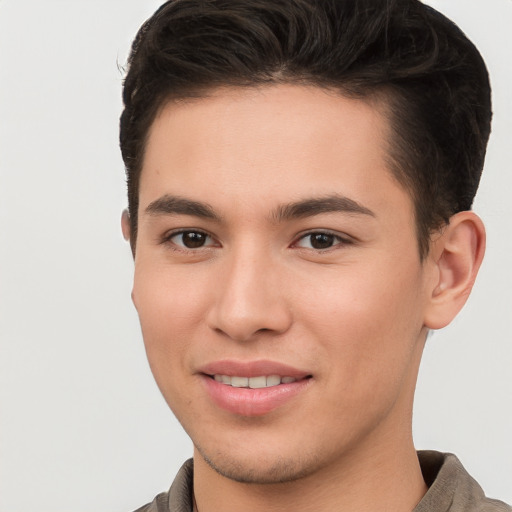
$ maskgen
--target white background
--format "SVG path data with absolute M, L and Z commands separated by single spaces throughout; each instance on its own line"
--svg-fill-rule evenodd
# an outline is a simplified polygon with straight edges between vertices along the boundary
M 135 29 L 158 7 L 158 0 L 0 0 L 0 512 L 128 511 L 140 506 L 168 487 L 181 462 L 191 454 L 191 444 L 169 412 L 152 379 L 145 358 L 137 318 L 130 301 L 132 265 L 129 248 L 120 235 L 119 217 L 126 204 L 123 167 L 117 143 L 122 73 L 117 66 L 124 64 Z M 451 327 L 434 334 L 429 340 L 421 372 L 415 414 L 416 446 L 455 452 L 490 495 L 512 502 L 512 171 L 512 65 L 512 0 L 432 0 L 432 4 L 457 22 L 476 43 L 487 60 L 494 87 L 495 120 L 484 177 L 475 207 L 488 227 L 488 252 L 481 274 L 467 307 Z

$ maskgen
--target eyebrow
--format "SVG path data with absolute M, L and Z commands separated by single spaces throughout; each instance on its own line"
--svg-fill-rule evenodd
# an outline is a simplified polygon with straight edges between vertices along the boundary
M 311 198 L 280 206 L 273 213 L 272 218 L 278 222 L 292 219 L 310 217 L 325 213 L 344 213 L 361 215 L 376 216 L 374 212 L 356 201 L 347 197 L 336 194 L 318 198 Z
M 220 221 L 220 217 L 215 212 L 213 208 L 208 204 L 187 199 L 182 197 L 171 195 L 165 195 L 152 202 L 146 207 L 145 212 L 150 215 L 188 215 L 213 220 Z
M 291 203 L 278 206 L 271 215 L 272 219 L 277 222 L 314 216 L 325 213 L 342 213 L 364 215 L 375 217 L 375 213 L 356 201 L 347 197 L 336 194 L 318 198 L 309 198 Z M 145 212 L 150 215 L 188 215 L 220 222 L 222 220 L 211 205 L 177 196 L 171 195 L 165 195 L 152 202 L 146 207 Z

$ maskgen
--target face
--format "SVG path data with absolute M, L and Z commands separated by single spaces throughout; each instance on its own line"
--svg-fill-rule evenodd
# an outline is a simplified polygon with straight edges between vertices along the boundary
M 165 399 L 193 441 L 199 455 L 221 474 L 240 481 L 261 482 L 285 481 L 328 469 L 387 446 L 391 449 L 409 435 L 412 397 L 425 334 L 424 315 L 431 276 L 430 267 L 419 259 L 411 197 L 393 178 L 386 164 L 388 125 L 376 106 L 311 87 L 280 85 L 260 88 L 219 90 L 200 100 L 169 103 L 157 117 L 150 131 L 141 179 L 133 300 L 139 314 L 149 363 Z

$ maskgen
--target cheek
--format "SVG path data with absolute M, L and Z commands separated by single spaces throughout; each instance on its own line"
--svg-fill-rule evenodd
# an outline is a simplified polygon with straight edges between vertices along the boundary
M 415 261 L 401 265 L 394 264 L 365 267 L 356 272 L 348 270 L 323 281 L 323 287 L 315 287 L 313 282 L 302 287 L 310 292 L 301 296 L 302 316 L 306 329 L 316 331 L 319 349 L 324 351 L 329 360 L 337 362 L 335 375 L 343 379 L 342 385 L 352 387 L 352 383 L 360 383 L 359 389 L 367 383 L 374 385 L 376 381 L 387 380 L 405 371 L 423 326 L 422 321 L 421 273 Z
M 184 277 L 164 266 L 152 266 L 136 265 L 132 297 L 139 316 L 145 346 L 149 362 L 158 382 L 159 374 L 168 372 L 169 367 L 186 363 L 179 355 L 184 354 L 189 344 L 193 332 L 201 327 L 200 319 L 204 317 L 205 305 L 205 296 L 199 283 Z
M 203 297 L 197 284 L 180 278 L 179 274 L 161 266 L 156 269 L 152 266 L 147 268 L 143 265 L 136 266 L 133 291 L 133 300 L 139 316 L 147 358 L 156 383 L 171 410 L 176 414 L 193 401 L 193 388 L 188 379 L 190 372 L 190 354 L 191 340 L 198 337 L 197 332 L 201 327 L 200 320 L 203 316 Z
M 144 261 L 136 264 L 132 297 L 142 323 L 165 327 L 169 323 L 178 326 L 181 322 L 185 323 L 197 315 L 202 306 L 204 294 L 204 281 L 198 273 L 190 272 L 184 272 L 163 263 L 146 265 Z M 147 329 L 152 326 L 146 325 Z

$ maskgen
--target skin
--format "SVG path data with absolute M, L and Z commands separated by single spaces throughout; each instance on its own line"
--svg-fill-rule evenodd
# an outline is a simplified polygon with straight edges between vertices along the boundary
M 203 99 L 167 103 L 155 120 L 150 131 L 141 178 L 133 300 L 139 314 L 149 363 L 163 396 L 195 444 L 194 490 L 199 510 L 263 510 L 412 510 L 426 491 L 412 441 L 411 426 L 413 396 L 420 360 L 428 329 L 444 327 L 464 304 L 483 256 L 484 230 L 477 216 L 468 211 L 457 215 L 433 240 L 429 257 L 420 261 L 411 196 L 394 180 L 386 162 L 390 127 L 377 105 L 343 97 L 315 87 L 279 85 L 245 89 L 218 89 Z M 289 365 L 311 375 L 306 388 L 267 415 L 247 416 L 223 410 L 206 394 L 201 367 L 225 359 L 240 361 L 269 360 Z M 288 204 L 331 197 L 350 199 L 339 211 L 321 211 L 314 203 L 306 216 L 282 215 Z M 206 205 L 215 218 L 207 218 L 199 211 L 169 207 L 169 196 Z M 196 248 L 186 248 L 180 229 L 205 236 Z M 320 248 L 311 246 L 319 232 L 328 234 Z M 123 230 L 129 238 L 129 221 L 123 217 Z M 154 206 L 165 203 L 168 211 Z

